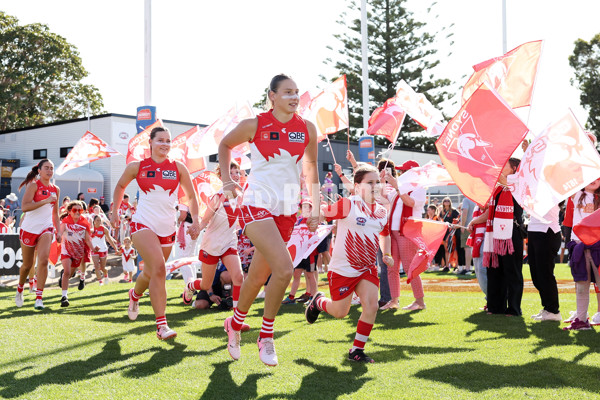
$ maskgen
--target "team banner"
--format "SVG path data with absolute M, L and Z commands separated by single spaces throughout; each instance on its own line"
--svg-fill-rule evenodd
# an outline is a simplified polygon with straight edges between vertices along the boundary
M 192 182 L 197 194 L 199 206 L 199 215 L 203 216 L 208 207 L 210 198 L 222 189 L 222 182 L 218 176 L 212 171 L 204 171 L 194 178 Z
M 169 153 L 169 158 L 181 162 L 185 164 L 190 174 L 206 169 L 207 164 L 204 156 L 196 157 L 187 144 L 190 137 L 200 132 L 201 128 L 197 125 L 196 126 L 174 138 L 171 143 L 171 149 Z
M 172 274 L 180 269 L 181 267 L 194 264 L 195 263 L 199 263 L 198 258 L 199 257 L 186 257 L 170 261 L 165 264 L 166 274 Z
M 306 224 L 300 224 L 295 226 L 290 239 L 287 244 L 287 248 L 293 261 L 294 268 L 300 263 L 300 261 L 308 257 L 333 229 L 333 225 L 319 225 L 315 232 L 311 232 L 308 228 Z
M 499 57 L 494 58 L 473 66 L 474 72 L 463 88 L 462 99 L 463 104 L 473 94 L 482 83 L 486 82 L 498 92 L 512 108 L 516 108 L 530 105 L 542 47 L 542 40 L 525 43 Z
M 403 79 L 397 84 L 396 99 L 396 104 L 406 111 L 411 118 L 427 131 L 427 134 L 431 136 L 438 136 L 442 133 L 444 126 L 441 121 L 443 121 L 443 114 L 429 102 L 423 94 L 418 93 L 407 83 Z
M 570 110 L 565 115 L 544 129 L 533 141 L 526 150 L 516 174 L 509 177 L 509 183 L 514 184 L 513 195 L 522 207 L 537 218 L 542 219 L 548 211 L 557 204 L 571 196 L 594 180 L 600 177 L 600 156 L 585 132 Z
M 368 122 L 367 134 L 372 135 L 378 135 L 383 136 L 393 144 L 395 143 L 399 134 L 405 118 L 406 113 L 397 103 L 397 98 L 390 98 L 381 106 L 374 110 Z
M 129 141 L 128 146 L 128 150 L 126 158 L 126 163 L 128 164 L 133 161 L 140 161 L 151 156 L 151 151 L 149 142 L 150 138 L 150 133 L 155 127 L 164 126 L 162 120 L 158 119 L 157 121 L 150 125 L 140 133 L 135 136 Z
M 314 123 L 317 130 L 319 143 L 325 139 L 327 135 L 332 134 L 349 127 L 349 117 L 346 75 L 343 75 L 318 94 L 313 97 L 307 92 L 301 96 L 299 106 L 299 114 L 305 119 Z
M 223 137 L 243 120 L 256 116 L 250 105 L 247 103 L 239 108 L 233 107 L 209 126 L 195 133 L 188 138 L 187 143 L 187 157 L 191 159 L 197 159 L 201 157 L 212 155 L 218 153 L 218 147 Z M 246 142 L 235 147 L 232 151 L 236 154 L 247 154 L 250 150 Z
M 409 267 L 407 275 L 407 283 L 410 283 L 412 279 L 416 277 L 427 269 L 427 265 L 433 259 L 441 244 L 448 228 L 448 223 L 423 219 L 414 219 L 411 217 L 404 222 L 403 229 L 403 235 L 408 238 L 419 248 Z
M 586 245 L 590 246 L 599 241 L 600 241 L 600 208 L 598 210 L 582 219 L 579 224 L 578 224 L 573 227 L 573 231 L 582 242 Z
M 436 148 L 445 167 L 463 194 L 483 207 L 491 196 L 503 167 L 529 130 L 494 89 L 483 83 L 479 89 L 464 103 L 459 111 L 448 124 L 436 142 Z
M 413 168 L 405 172 L 397 178 L 398 186 L 401 193 L 406 193 L 413 190 L 417 187 L 448 186 L 456 184 L 444 166 L 439 164 L 432 160 L 420 167 Z
M 109 146 L 106 142 L 87 130 L 86 132 L 79 140 L 71 150 L 65 159 L 56 170 L 57 175 L 61 175 L 68 171 L 82 166 L 95 161 L 117 155 L 122 155 L 121 153 Z

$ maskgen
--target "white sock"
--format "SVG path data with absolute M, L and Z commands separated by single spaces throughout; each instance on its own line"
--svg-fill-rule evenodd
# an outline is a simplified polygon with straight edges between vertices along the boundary
M 62 296 L 67 297 L 68 290 L 62 290 Z
M 587 319 L 587 312 L 589 305 L 589 281 L 582 281 L 580 282 L 576 282 L 576 294 L 577 314 L 577 318 L 584 323 Z

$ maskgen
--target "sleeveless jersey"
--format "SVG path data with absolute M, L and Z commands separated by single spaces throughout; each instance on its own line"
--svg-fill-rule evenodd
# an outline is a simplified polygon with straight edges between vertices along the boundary
M 100 228 L 94 228 L 93 232 L 91 234 L 91 238 L 92 244 L 94 248 L 97 247 L 99 248 L 98 252 L 107 252 L 108 250 L 107 243 L 106 245 L 105 232 L 104 227 L 101 226 Z
M 247 182 L 247 188 L 244 194 L 243 205 L 252 206 L 267 209 L 273 216 L 284 215 L 293 215 L 297 212 L 300 192 L 300 160 L 309 141 L 309 136 L 305 121 L 295 113 L 288 123 L 279 122 L 273 115 L 271 111 L 257 115 L 258 124 L 256 133 L 250 142 L 252 166 Z
M 91 233 L 91 228 L 86 218 L 81 216 L 76 223 L 70 214 L 61 221 L 66 226 L 61 248 L 61 255 L 65 255 L 75 260 L 82 259 L 86 253 L 85 234 L 86 232 Z
M 177 196 L 180 178 L 176 163 L 168 159 L 159 164 L 155 162 L 150 158 L 146 158 L 140 162 L 139 170 L 136 179 L 140 189 L 138 205 L 136 211 L 132 217 L 132 222 L 143 224 L 159 236 L 163 237 L 171 235 L 176 231 L 176 205 L 178 201 Z
M 21 229 L 32 234 L 39 234 L 49 228 L 53 227 L 53 221 L 52 216 L 54 203 L 48 203 L 50 204 L 45 204 L 37 209 L 26 212 L 26 217 L 22 220 Z M 36 180 L 35 183 L 37 188 L 33 198 L 33 202 L 38 202 L 50 197 L 51 193 L 54 193 L 58 197 L 58 188 L 54 185 L 45 186 L 40 180 Z
M 580 223 L 581 220 L 594 212 L 594 195 L 585 191 L 578 191 L 573 197 L 573 201 L 574 205 L 572 225 L 574 226 Z M 582 241 L 576 236 L 574 229 L 571 234 L 571 239 L 578 242 Z M 581 208 L 579 207 L 580 197 L 584 197 Z
M 376 267 L 377 252 L 379 247 L 379 234 L 384 228 L 387 222 L 387 210 L 381 205 L 375 202 L 375 208 L 364 202 L 360 196 L 355 195 L 349 197 L 350 203 L 350 208 L 346 217 L 338 220 L 337 233 L 332 256 L 328 269 L 346 277 L 356 277 L 367 271 Z
M 237 249 L 237 221 L 239 214 L 239 207 L 233 207 L 228 199 L 226 199 L 222 191 L 214 195 L 224 200 L 215 213 L 208 225 L 202 239 L 201 246 L 202 250 L 213 256 L 220 256 L 231 248 Z
M 134 252 L 134 248 L 130 246 L 129 250 L 122 248 L 122 264 L 124 271 L 134 271 L 134 267 L 135 267 L 133 254 Z

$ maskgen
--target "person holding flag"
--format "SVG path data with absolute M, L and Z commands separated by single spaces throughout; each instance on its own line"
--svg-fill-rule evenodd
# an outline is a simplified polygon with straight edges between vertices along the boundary
M 230 198 L 236 197 L 242 188 L 232 180 L 229 171 L 232 148 L 245 142 L 250 144 L 252 165 L 242 203 L 240 221 L 244 233 L 250 238 L 256 249 L 247 278 L 243 282 L 238 303 L 233 316 L 226 319 L 224 325 L 228 338 L 228 352 L 234 360 L 240 359 L 240 329 L 253 302 L 267 278 L 271 276 L 266 292 L 262 327 L 257 342 L 261 361 L 269 366 L 276 366 L 278 362 L 273 340 L 274 322 L 293 272 L 293 264 L 285 243 L 290 239 L 296 219 L 300 190 L 299 160 L 303 161 L 305 181 L 313 204 L 319 204 L 319 182 L 317 170 L 317 134 L 315 126 L 297 115 L 300 98 L 296 83 L 288 76 L 281 74 L 272 78 L 268 92 L 268 98 L 272 106 L 269 111 L 241 122 L 220 141 L 218 156 L 225 195 Z M 307 226 L 312 232 L 317 229 L 319 222 L 319 207 L 313 207 L 313 213 L 307 220 Z
M 165 314 L 166 305 L 165 268 L 165 260 L 169 257 L 175 238 L 176 205 L 179 185 L 189 200 L 193 223 L 188 230 L 193 239 L 199 235 L 198 204 L 190 175 L 185 165 L 177 161 L 171 161 L 167 157 L 171 147 L 171 135 L 168 129 L 155 126 L 149 134 L 150 157 L 139 161 L 129 162 L 115 188 L 113 196 L 114 200 L 111 217 L 111 222 L 114 228 L 118 227 L 120 220 L 119 212 L 126 187 L 135 178 L 140 189 L 137 210 L 131 220 L 131 234 L 134 245 L 144 261 L 144 269 L 137 279 L 134 287 L 129 292 L 128 316 L 132 320 L 136 320 L 139 310 L 138 302 L 146 289 L 150 288 L 150 298 L 156 318 L 157 334 L 158 339 L 162 340 L 174 338 L 177 333 L 168 327 Z

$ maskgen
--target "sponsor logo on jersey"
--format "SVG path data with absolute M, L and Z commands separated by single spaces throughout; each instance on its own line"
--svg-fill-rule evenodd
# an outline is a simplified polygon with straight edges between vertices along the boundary
M 162 177 L 163 179 L 176 180 L 177 178 L 177 176 L 176 171 L 172 170 L 164 170 L 166 171 L 162 171 Z
M 268 212 L 264 210 L 261 210 L 256 213 L 256 218 L 264 218 L 268 216 Z
M 48 195 L 48 191 L 46 190 L 41 190 L 41 195 L 45 195 L 44 196 Z
M 263 129 L 269 127 L 273 125 L 273 123 L 269 123 L 269 124 L 262 126 L 261 129 Z
M 356 220 L 357 224 L 361 226 L 365 226 L 366 222 L 366 218 L 362 217 L 357 217 Z
M 289 142 L 298 143 L 304 143 L 305 139 L 305 133 L 303 132 L 289 132 L 288 134 Z

